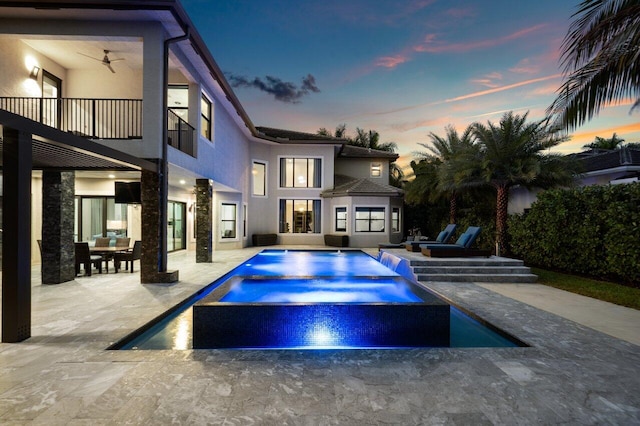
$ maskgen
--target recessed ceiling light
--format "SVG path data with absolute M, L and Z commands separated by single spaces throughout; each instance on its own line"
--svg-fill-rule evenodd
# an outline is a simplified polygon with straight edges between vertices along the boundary
M 109 174 L 108 177 L 112 179 L 114 179 L 116 176 L 113 174 Z
M 184 179 L 182 179 L 178 182 L 183 185 L 187 183 L 186 182 Z

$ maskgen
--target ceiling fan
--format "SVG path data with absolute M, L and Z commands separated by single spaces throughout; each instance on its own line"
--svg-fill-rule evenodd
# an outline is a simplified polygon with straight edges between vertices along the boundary
M 124 59 L 125 58 L 111 59 L 109 57 L 110 50 L 103 50 L 105 56 L 101 59 L 95 57 L 78 52 L 79 54 L 87 57 L 94 60 L 99 61 L 105 66 L 113 73 L 117 72 L 112 68 L 111 63 L 114 62 L 123 61 Z

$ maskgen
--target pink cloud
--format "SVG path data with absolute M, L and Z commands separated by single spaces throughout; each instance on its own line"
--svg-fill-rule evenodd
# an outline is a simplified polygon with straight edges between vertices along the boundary
M 473 83 L 482 85 L 486 87 L 493 88 L 499 87 L 497 80 L 502 80 L 502 74 L 498 72 L 494 72 L 486 75 L 480 78 L 469 80 Z
M 407 62 L 410 59 L 407 56 L 400 54 L 392 56 L 384 56 L 377 59 L 374 64 L 377 67 L 394 68 L 403 63 Z
M 422 43 L 414 46 L 413 50 L 417 52 L 436 53 L 442 53 L 453 52 L 458 53 L 487 48 L 494 47 L 539 31 L 548 25 L 546 24 L 539 24 L 495 39 L 479 40 L 460 43 L 447 43 L 443 42 L 439 43 L 435 34 L 428 34 Z
M 504 91 L 523 86 L 536 83 L 553 79 L 560 78 L 562 74 L 556 74 L 547 76 L 523 81 L 503 86 L 501 86 L 481 91 L 459 96 L 454 98 L 447 99 L 443 102 L 449 103 L 487 95 Z
M 454 18 L 458 19 L 475 16 L 475 11 L 471 8 L 453 8 L 445 11 L 445 14 Z
M 540 66 L 536 64 L 533 64 L 531 58 L 524 58 L 513 67 L 508 70 L 518 74 L 534 74 L 540 71 Z
M 640 134 L 640 123 L 634 123 L 625 125 L 609 127 L 601 127 L 591 130 L 573 133 L 569 142 L 560 145 L 556 150 L 557 151 L 563 153 L 569 153 L 581 150 L 582 145 L 592 142 L 596 136 L 605 137 L 609 137 L 615 132 L 620 137 L 624 139 L 628 142 L 634 142 L 638 139 L 637 135 Z
M 537 88 L 531 91 L 530 93 L 531 95 L 540 96 L 544 96 L 555 95 L 560 85 L 556 84 L 549 84 Z

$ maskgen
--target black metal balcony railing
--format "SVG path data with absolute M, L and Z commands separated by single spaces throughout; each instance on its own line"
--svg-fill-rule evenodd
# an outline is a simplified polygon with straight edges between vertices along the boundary
M 168 110 L 168 144 L 181 151 L 194 157 L 195 157 L 195 144 L 196 132 L 195 128 L 190 125 L 171 110 Z
M 8 97 L 0 97 L 0 108 L 60 130 L 93 139 L 142 139 L 142 99 L 100 99 L 78 98 L 58 98 Z
M 92 139 L 142 139 L 142 100 L 138 99 L 45 98 L 23 97 L 0 97 L 0 108 L 57 129 Z M 167 124 L 168 128 L 168 143 L 175 148 L 190 155 L 195 157 L 195 146 L 196 130 L 172 111 L 168 110 Z

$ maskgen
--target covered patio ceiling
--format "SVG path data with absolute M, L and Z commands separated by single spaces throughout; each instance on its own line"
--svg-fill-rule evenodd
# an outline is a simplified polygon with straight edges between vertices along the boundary
M 66 133 L 0 109 L 0 129 L 5 126 L 24 132 L 32 134 L 32 140 L 33 170 L 143 170 L 157 171 L 157 165 L 150 161 L 136 157 L 94 142 L 85 138 Z M 0 135 L 0 162 L 2 162 L 3 139 Z

